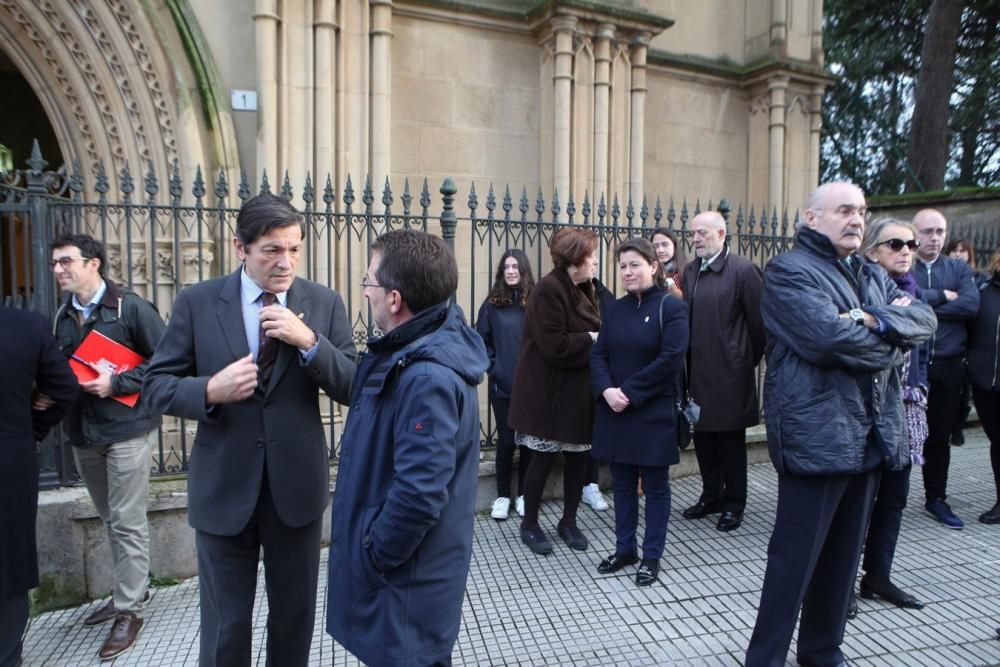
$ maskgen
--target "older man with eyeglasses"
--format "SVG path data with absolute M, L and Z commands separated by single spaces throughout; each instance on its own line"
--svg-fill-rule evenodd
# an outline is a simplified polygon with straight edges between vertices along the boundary
M 761 306 L 766 336 L 767 369 L 764 396 L 769 453 L 778 474 L 778 503 L 756 623 L 746 656 L 747 667 L 784 665 L 800 609 L 801 615 L 796 652 L 799 665 L 837 665 L 845 663 L 841 649 L 849 600 L 881 468 L 901 469 L 908 461 L 901 390 L 897 368 L 904 352 L 930 338 L 936 325 L 931 309 L 898 288 L 884 271 L 864 263 L 857 254 L 862 242 L 867 211 L 862 190 L 849 183 L 827 183 L 811 195 L 792 250 L 773 259 L 765 268 Z

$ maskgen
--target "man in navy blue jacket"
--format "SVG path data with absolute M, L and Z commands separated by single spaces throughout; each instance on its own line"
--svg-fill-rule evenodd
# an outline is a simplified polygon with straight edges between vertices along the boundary
M 385 334 L 369 341 L 354 381 L 350 410 L 343 436 L 332 512 L 327 630 L 342 645 L 367 665 L 421 666 L 448 664 L 460 628 L 461 608 L 471 556 L 475 500 L 478 478 L 480 424 L 476 389 L 489 365 L 484 343 L 449 299 L 457 288 L 458 274 L 455 258 L 442 239 L 414 230 L 399 230 L 383 235 L 372 246 L 372 259 L 362 285 L 376 324 Z
M 925 209 L 918 212 L 912 220 L 920 235 L 917 261 L 912 272 L 920 288 L 919 297 L 934 309 L 938 322 L 938 328 L 930 343 L 928 411 L 927 415 L 929 434 L 925 442 L 923 474 L 927 512 L 948 528 L 961 529 L 965 526 L 945 502 L 950 455 L 949 439 L 958 419 L 962 386 L 964 379 L 968 321 L 976 316 L 979 306 L 979 293 L 976 288 L 974 275 L 968 263 L 941 254 L 947 236 L 947 221 L 938 210 Z

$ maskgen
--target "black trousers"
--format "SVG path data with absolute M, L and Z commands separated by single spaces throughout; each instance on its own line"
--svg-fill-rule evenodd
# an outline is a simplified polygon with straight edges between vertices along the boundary
M 249 667 L 251 660 L 252 613 L 256 588 L 259 555 L 262 547 L 268 607 L 267 632 L 267 665 L 298 667 L 308 665 L 314 624 L 319 568 L 321 518 L 298 529 L 285 525 L 277 515 L 265 476 L 257 506 L 247 526 L 235 536 L 218 536 L 197 530 L 196 539 L 199 575 L 201 626 L 200 637 L 200 665 L 206 667 L 217 666 Z
M 1000 393 L 977 387 L 973 387 L 973 399 L 985 432 L 990 442 L 990 455 L 998 503 L 1000 503 Z
M 513 498 L 511 491 L 511 481 L 515 448 L 518 450 L 518 495 L 523 495 L 525 475 L 530 461 L 531 450 L 526 447 L 515 447 L 514 438 L 514 431 L 508 425 L 508 420 L 510 400 L 507 398 L 491 397 L 491 403 L 496 421 L 497 433 L 496 469 L 497 497 Z
M 797 617 L 801 608 L 797 650 L 799 663 L 819 666 L 843 664 L 844 659 L 840 650 L 846 621 L 847 607 L 857 571 L 861 547 L 878 482 L 878 469 L 854 475 L 819 477 L 779 476 L 778 501 L 774 527 L 768 549 L 768 558 L 756 623 L 746 656 L 745 667 L 781 666 L 785 664 Z
M 930 364 L 928 374 L 929 386 L 927 419 L 929 433 L 924 446 L 925 463 L 923 467 L 925 493 L 927 502 L 947 498 L 947 484 L 950 461 L 950 439 L 958 419 L 962 388 L 965 375 L 964 359 L 960 358 L 935 360 Z
M 882 470 L 865 543 L 863 566 L 866 576 L 884 581 L 889 581 L 901 524 L 903 510 L 906 506 L 909 489 L 909 483 L 912 466 L 908 465 L 903 469 L 895 471 L 886 469 Z
M 24 591 L 0 600 L 0 667 L 13 667 L 19 664 L 22 656 L 22 643 L 23 635 L 29 616 L 29 609 L 28 594 Z
M 745 509 L 747 497 L 747 453 L 745 441 L 745 429 L 731 431 L 711 432 L 694 431 L 695 450 L 703 485 L 701 500 L 707 504 L 721 502 L 724 511 L 741 512 Z

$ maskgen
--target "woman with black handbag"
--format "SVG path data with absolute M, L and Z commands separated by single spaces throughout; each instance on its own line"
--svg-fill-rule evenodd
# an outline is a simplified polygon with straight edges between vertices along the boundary
M 663 554 L 670 511 L 669 466 L 678 462 L 676 379 L 688 345 L 688 313 L 683 301 L 667 294 L 662 285 L 662 272 L 651 243 L 643 238 L 630 239 L 616 248 L 622 283 L 628 292 L 607 311 L 591 355 L 591 382 L 598 405 L 593 437 L 593 457 L 609 463 L 614 485 L 616 551 L 598 565 L 598 572 L 606 575 L 640 561 L 637 543 L 638 509 L 637 480 L 642 476 L 646 501 L 646 520 L 640 565 L 635 583 L 645 587 L 657 581 L 660 559 Z

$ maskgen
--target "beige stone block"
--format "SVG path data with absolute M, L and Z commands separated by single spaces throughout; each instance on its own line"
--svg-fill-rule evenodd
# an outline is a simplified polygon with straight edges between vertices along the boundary
M 427 174 L 473 177 L 483 177 L 485 173 L 483 134 L 479 132 L 448 128 L 422 127 L 420 131 L 420 169 L 422 173 Z
M 424 70 L 424 52 L 422 46 L 423 24 L 404 17 L 393 17 L 392 66 L 393 76 L 421 76 Z
M 506 133 L 489 133 L 484 136 L 485 160 L 488 167 L 487 177 L 498 183 L 520 182 L 538 183 L 539 146 L 536 135 L 514 135 Z
M 437 23 L 427 23 L 422 26 L 420 45 L 422 52 L 423 66 L 421 71 L 424 76 L 432 78 L 445 78 L 467 82 L 484 81 L 487 76 L 483 46 L 484 39 L 482 31 L 460 26 Z
M 414 173 L 419 170 L 420 146 L 420 127 L 416 124 L 395 122 L 392 125 L 392 163 L 391 170 L 393 174 L 402 173 Z
M 480 85 L 456 84 L 454 100 L 454 127 L 504 131 L 511 133 L 537 133 L 539 125 L 539 100 L 537 92 L 505 88 L 496 88 Z
M 393 99 L 392 110 L 393 121 L 430 124 L 442 126 L 453 125 L 454 85 L 452 81 L 400 76 L 394 76 L 392 94 Z
M 505 39 L 484 39 L 479 46 L 482 52 L 485 80 L 495 87 L 504 88 L 512 87 L 536 91 L 539 87 L 539 68 L 540 50 L 531 38 L 509 37 Z

